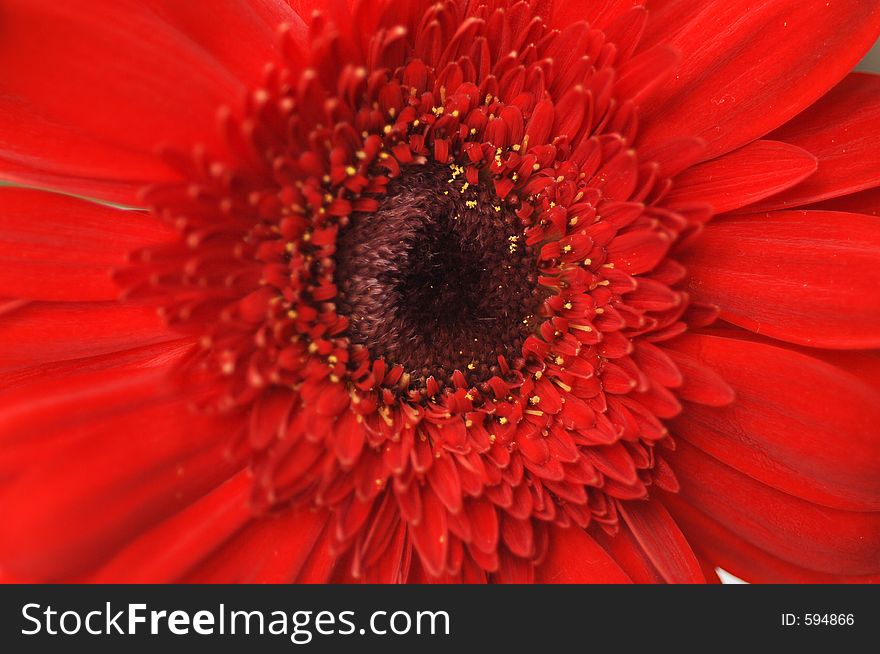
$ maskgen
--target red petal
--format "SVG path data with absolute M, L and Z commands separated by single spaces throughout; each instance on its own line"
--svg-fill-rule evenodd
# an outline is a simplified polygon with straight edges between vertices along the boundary
M 164 21 L 175 28 L 212 55 L 226 68 L 251 88 L 256 87 L 262 82 L 266 65 L 280 60 L 278 29 L 282 23 L 301 22 L 301 20 L 288 4 L 280 0 L 221 2 L 211 5 L 209 10 L 202 4 L 173 0 L 145 0 L 144 4 L 148 5 Z
M 736 469 L 778 489 L 816 503 L 847 510 L 880 510 L 880 438 L 876 435 L 880 421 L 880 391 L 841 369 L 806 355 L 769 344 L 703 335 L 689 335 L 677 340 L 674 345 L 708 365 L 735 388 L 737 399 L 731 407 L 718 409 L 690 405 L 673 424 L 674 433 Z
M 664 501 L 696 550 L 709 559 L 716 565 L 744 580 L 753 583 L 880 583 L 880 575 L 855 576 L 830 575 L 799 567 L 775 557 L 749 543 L 675 496 L 667 496 Z
M 553 525 L 549 530 L 549 547 L 546 557 L 536 570 L 535 581 L 543 584 L 560 583 L 630 583 L 631 580 L 612 557 L 590 536 L 582 529 L 575 527 L 564 528 Z
M 4 316 L 0 322 L 0 370 L 96 356 L 173 340 L 179 337 L 164 326 L 153 309 L 136 306 L 99 303 L 34 303 Z
M 674 77 L 648 105 L 642 107 L 644 120 L 640 138 L 642 144 L 657 144 L 679 136 L 700 136 L 708 143 L 707 157 L 728 152 L 769 132 L 814 102 L 849 72 L 874 42 L 880 29 L 880 6 L 861 0 L 840 0 L 833 2 L 793 3 L 789 0 L 766 0 L 757 4 L 751 0 L 708 0 L 695 6 L 692 0 L 670 0 L 650 11 L 648 26 L 640 48 L 645 50 L 661 42 L 681 50 L 683 63 Z
M 627 13 L 635 6 L 641 6 L 645 5 L 645 0 L 573 0 L 566 2 L 553 2 L 552 15 L 553 24 L 563 28 L 577 21 L 586 21 L 593 27 L 602 29 L 612 24 L 622 16 Z
M 245 524 L 252 516 L 248 503 L 252 483 L 249 473 L 242 471 L 220 486 L 129 544 L 106 565 L 101 568 L 89 581 L 99 583 L 170 583 L 181 577 Z
M 326 555 L 329 549 L 326 512 L 315 512 L 303 506 L 286 510 L 282 514 L 256 518 L 252 517 L 248 524 L 219 546 L 215 547 L 208 557 L 179 581 L 187 583 L 289 583 L 297 581 L 312 563 L 313 558 L 318 554 Z M 325 582 L 332 570 L 332 563 L 327 563 L 321 571 L 314 569 L 318 582 Z
M 174 365 L 192 351 L 195 344 L 192 338 L 183 338 L 151 345 L 80 359 L 66 361 L 42 362 L 0 373 L 0 386 L 3 390 L 3 397 L 15 390 L 31 387 L 30 393 L 32 397 L 45 393 L 45 387 L 35 392 L 34 388 L 55 383 L 59 380 L 68 380 L 76 375 L 98 373 L 113 369 L 125 369 L 133 373 L 140 370 Z
M 849 512 L 820 506 L 776 490 L 734 470 L 683 441 L 679 441 L 676 451 L 667 454 L 681 485 L 681 498 L 755 546 L 792 564 L 813 570 L 838 575 L 863 575 L 880 573 L 880 513 Z
M 672 207 L 696 203 L 709 203 L 716 214 L 739 208 L 785 190 L 810 176 L 817 168 L 816 158 L 809 151 L 777 141 L 756 141 L 718 158 L 692 167 L 675 178 L 673 190 L 663 199 Z
M 111 278 L 112 269 L 126 264 L 128 253 L 138 248 L 168 240 L 173 233 L 156 219 L 139 212 L 123 211 L 61 195 L 26 189 L 2 188 L 0 194 L 0 264 L 0 296 L 50 300 L 98 301 L 117 299 L 120 291 Z
M 521 519 L 514 518 L 507 514 L 502 515 L 501 534 L 504 542 L 507 547 L 514 555 L 524 558 L 528 558 L 534 555 L 534 547 L 533 532 L 531 522 L 531 518 Z
M 442 574 L 446 561 L 449 537 L 447 527 L 446 509 L 434 493 L 426 489 L 421 493 L 423 510 L 419 520 L 414 523 L 410 523 L 409 532 L 423 564 L 430 575 L 435 576 Z
M 233 474 L 241 466 L 228 456 L 228 443 L 239 427 L 235 421 L 193 413 L 190 407 L 193 399 L 177 391 L 168 398 L 157 396 L 163 372 L 146 371 L 135 376 L 120 370 L 99 374 L 101 385 L 92 376 L 81 379 L 54 394 L 39 395 L 30 404 L 30 417 L 19 415 L 14 427 L 7 419 L 9 408 L 0 406 L 3 421 L 0 436 L 5 440 L 27 434 L 25 443 L 30 449 L 30 466 L 13 479 L 6 478 L 0 492 L 5 517 L 0 523 L 0 557 L 10 570 L 44 580 L 63 578 L 99 564 L 131 538 L 185 506 Z M 26 409 L 17 402 L 13 407 L 21 413 Z
M 457 466 L 451 453 L 443 452 L 439 457 L 435 458 L 428 474 L 428 480 L 434 492 L 449 512 L 458 513 L 462 507 L 462 488 Z
M 818 102 L 772 134 L 772 138 L 787 142 L 809 151 L 818 159 L 818 172 L 805 181 L 783 193 L 768 199 L 751 209 L 762 210 L 798 206 L 860 191 L 880 185 L 880 139 L 877 128 L 880 117 L 880 76 L 857 73 L 846 78 Z
M 735 398 L 735 393 L 726 381 L 702 361 L 669 348 L 667 352 L 683 375 L 684 382 L 676 391 L 679 398 L 700 404 L 716 407 L 729 405 Z
M 607 249 L 608 261 L 629 274 L 640 274 L 650 271 L 665 257 L 670 245 L 669 239 L 664 232 L 657 231 L 653 229 L 638 229 L 616 236 Z
M 142 153 L 125 150 L 83 133 L 75 127 L 60 124 L 20 98 L 0 94 L 0 133 L 4 134 L 4 140 L 0 149 L 0 178 L 20 184 L 43 188 L 50 188 L 85 197 L 97 198 L 129 206 L 138 206 L 140 202 L 138 192 L 147 183 L 175 180 L 180 176 L 151 153 Z
M 21 98 L 31 110 L 59 125 L 71 128 L 121 150 L 150 154 L 163 142 L 187 147 L 201 142 L 211 150 L 222 151 L 223 145 L 214 117 L 219 106 L 239 100 L 244 87 L 223 65 L 185 34 L 162 20 L 148 3 L 131 0 L 94 0 L 86 7 L 44 0 L 11 0 L 4 4 L 2 15 L 5 35 L 0 44 L 0 96 Z M 47 137 L 75 133 L 55 129 L 35 140 L 32 133 L 4 133 L 19 161 L 25 153 L 33 158 L 44 156 L 38 144 Z M 82 144 L 77 137 L 62 146 L 66 147 Z
M 790 342 L 819 347 L 840 348 L 867 348 L 880 346 L 880 232 L 876 219 L 868 216 L 821 211 L 793 211 L 767 214 L 730 217 L 709 224 L 695 247 L 681 257 L 690 272 L 690 290 L 697 301 L 720 306 L 722 318 L 752 331 Z
M 699 564 L 686 539 L 662 503 L 655 498 L 645 502 L 620 502 L 618 506 L 621 515 L 646 554 L 666 581 L 670 583 L 701 583 L 705 581 Z
M 804 208 L 859 213 L 875 216 L 880 216 L 880 188 L 874 188 L 868 190 L 827 200 L 810 206 Z
M 489 553 L 496 551 L 499 533 L 499 521 L 497 511 L 491 502 L 483 498 L 479 498 L 467 503 L 467 513 L 470 520 L 473 536 L 472 545 L 482 552 Z
M 657 570 L 629 529 L 624 527 L 611 537 L 601 529 L 597 529 L 592 535 L 599 544 L 608 552 L 631 579 L 636 584 L 655 584 L 664 583 L 664 579 Z

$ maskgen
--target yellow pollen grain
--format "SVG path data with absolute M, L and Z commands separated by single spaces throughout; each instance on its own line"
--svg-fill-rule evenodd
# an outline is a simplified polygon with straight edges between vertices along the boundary
M 333 383 L 339 383 L 340 379 L 339 376 L 335 375 L 336 374 L 331 374 L 329 377 L 330 381 Z
M 291 319 L 296 319 L 298 316 L 298 312 L 295 310 L 293 310 L 292 309 L 287 312 L 287 316 Z
M 335 364 L 338 362 L 338 358 L 334 355 L 330 355 L 328 358 L 328 362 L 331 364 Z
M 530 404 L 535 405 L 539 404 L 541 400 L 540 396 L 535 395 L 535 396 L 530 397 L 529 400 Z
M 600 315 L 604 313 L 605 312 L 604 308 L 600 307 L 599 307 L 595 309 L 595 314 Z
M 473 362 L 469 363 L 467 365 L 468 370 L 473 370 L 477 367 L 476 366 Z
M 387 135 L 388 133 L 389 135 L 392 130 L 392 126 L 390 125 L 385 125 L 383 128 L 383 133 Z
M 495 443 L 496 439 L 496 437 L 494 434 L 490 434 L 489 437 L 490 444 L 491 443 Z
M 564 308 L 568 310 L 572 309 L 573 307 L 572 303 L 571 302 L 567 302 L 564 304 Z
M 318 349 L 318 345 L 313 342 L 309 344 L 308 349 L 309 352 L 312 353 L 316 352 Z
M 572 251 L 572 249 L 573 249 L 571 245 L 565 245 L 562 249 L 564 253 L 568 253 Z
M 508 419 L 506 417 L 502 417 L 499 419 L 499 423 L 503 425 L 507 424 L 508 423 Z
M 562 365 L 564 364 L 564 360 L 563 357 L 559 356 L 558 356 L 556 357 L 555 358 L 555 363 L 558 365 Z

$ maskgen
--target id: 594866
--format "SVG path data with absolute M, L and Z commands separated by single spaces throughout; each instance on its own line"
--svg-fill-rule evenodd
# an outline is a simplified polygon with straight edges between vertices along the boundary
M 783 613 L 781 616 L 781 624 L 784 626 L 850 626 L 854 625 L 854 614 L 850 613 L 805 613 L 801 614 L 789 613 Z

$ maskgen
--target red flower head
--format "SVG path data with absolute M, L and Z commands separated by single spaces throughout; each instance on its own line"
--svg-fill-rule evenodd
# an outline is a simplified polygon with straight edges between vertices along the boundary
M 362 581 L 700 581 L 718 565 L 753 581 L 876 580 L 880 569 L 880 357 L 880 225 L 878 221 L 880 80 L 847 73 L 880 32 L 880 9 L 872 1 L 498 0 L 411 0 L 174 2 L 169 0 L 11 1 L 0 8 L 0 172 L 5 179 L 65 193 L 6 188 L 0 194 L 0 297 L 1 574 L 9 580 Z

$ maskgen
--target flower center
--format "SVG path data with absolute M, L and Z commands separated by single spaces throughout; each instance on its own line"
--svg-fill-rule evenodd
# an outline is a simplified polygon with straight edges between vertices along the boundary
M 459 177 L 456 166 L 428 164 L 411 166 L 389 183 L 387 194 L 375 214 L 353 214 L 350 226 L 341 233 L 338 244 L 336 277 L 340 292 L 339 309 L 350 320 L 349 337 L 353 343 L 365 346 L 373 358 L 404 366 L 414 388 L 422 388 L 429 377 L 448 386 L 455 371 L 461 371 L 472 384 L 482 382 L 499 373 L 499 356 L 515 369 L 523 367 L 522 344 L 534 326 L 534 314 L 542 298 L 537 283 L 536 252 L 524 243 L 521 224 L 509 204 L 500 201 L 484 182 L 473 186 Z

